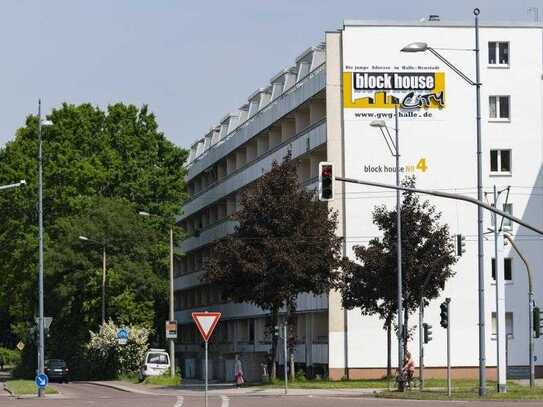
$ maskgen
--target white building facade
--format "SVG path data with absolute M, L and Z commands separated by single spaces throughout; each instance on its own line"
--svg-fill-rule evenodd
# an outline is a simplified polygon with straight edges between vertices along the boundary
M 300 182 L 308 188 L 316 188 L 319 161 L 334 162 L 336 175 L 394 184 L 394 161 L 378 129 L 368 126 L 372 120 L 381 119 L 394 126 L 394 103 L 402 103 L 399 120 L 402 175 L 416 175 L 417 187 L 459 193 L 476 197 L 475 89 L 430 53 L 400 53 L 405 44 L 423 41 L 436 48 L 471 78 L 475 78 L 474 29 L 468 24 L 439 22 L 401 23 L 347 21 L 341 30 L 326 33 L 325 42 L 302 53 L 293 65 L 275 75 L 267 86 L 254 92 L 243 106 L 229 114 L 191 147 L 187 179 L 190 196 L 178 220 L 190 236 L 179 245 L 176 260 L 176 314 L 181 333 L 176 349 L 185 377 L 198 377 L 201 373 L 202 347 L 191 319 L 191 311 L 221 311 L 224 315 L 211 344 L 212 376 L 219 380 L 232 380 L 234 355 L 239 352 L 250 379 L 257 380 L 271 343 L 268 313 L 254 306 L 224 302 L 219 287 L 201 285 L 201 261 L 209 255 L 213 242 L 234 230 L 235 224 L 230 217 L 239 207 L 239 194 L 290 151 L 296 161 Z M 500 195 L 499 206 L 534 225 L 543 227 L 543 183 L 540 175 L 543 149 L 541 80 L 543 71 L 542 33 L 540 25 L 495 23 L 480 25 L 483 176 L 484 191 L 510 189 Z M 334 378 L 381 377 L 386 372 L 387 336 L 378 317 L 363 317 L 358 310 L 343 310 L 338 292 L 322 296 L 300 295 L 297 306 L 295 359 L 298 367 Z M 442 298 L 433 300 L 425 311 L 425 321 L 433 326 L 433 340 L 424 348 L 428 375 L 443 375 L 446 361 L 445 331 L 439 327 L 439 305 L 446 296 L 451 298 L 452 363 L 456 376 L 477 376 L 478 357 L 477 208 L 470 204 L 426 196 L 442 213 L 441 221 L 449 225 L 450 233 L 466 235 L 466 251 L 454 267 L 456 275 L 447 282 Z M 396 192 L 337 182 L 335 199 L 328 204 L 340 213 L 337 233 L 345 238 L 345 254 L 352 257 L 354 245 L 366 244 L 380 233 L 372 222 L 372 208 L 383 203 L 393 209 Z M 506 327 L 509 334 L 507 358 L 511 373 L 524 374 L 527 364 L 528 329 L 527 276 L 520 258 L 506 245 L 505 258 Z M 496 364 L 496 344 L 494 332 L 495 287 L 492 275 L 493 234 L 485 242 L 485 314 L 487 365 L 491 370 Z M 505 224 L 535 272 L 536 302 L 543 303 L 543 277 L 536 272 L 543 264 L 542 238 L 521 226 Z M 535 353 L 539 361 L 543 360 L 543 344 L 536 338 Z M 418 334 L 408 346 L 418 359 Z M 491 216 L 485 214 L 485 230 L 492 225 Z M 410 319 L 410 328 L 419 323 L 415 314 Z

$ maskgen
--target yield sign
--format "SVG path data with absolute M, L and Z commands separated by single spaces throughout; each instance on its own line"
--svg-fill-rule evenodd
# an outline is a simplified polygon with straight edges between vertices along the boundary
M 221 316 L 221 312 L 193 312 L 192 317 L 201 335 L 205 342 L 207 342 L 211 336 Z

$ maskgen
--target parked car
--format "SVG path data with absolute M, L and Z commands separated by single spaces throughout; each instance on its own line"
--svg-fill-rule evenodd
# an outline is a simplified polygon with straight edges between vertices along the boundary
M 146 377 L 151 376 L 158 376 L 164 374 L 170 370 L 170 359 L 168 354 L 165 349 L 150 349 L 145 355 L 142 366 L 140 369 L 139 376 L 140 381 L 143 381 Z
M 70 371 L 65 361 L 60 359 L 50 359 L 45 361 L 45 365 L 44 372 L 48 377 L 50 381 L 55 381 L 64 382 L 68 383 L 70 379 Z

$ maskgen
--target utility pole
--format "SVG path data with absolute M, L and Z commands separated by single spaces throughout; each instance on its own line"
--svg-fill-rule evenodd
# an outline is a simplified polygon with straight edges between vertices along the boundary
M 401 217 L 401 207 L 400 190 L 396 190 L 396 207 L 397 217 L 396 221 L 397 225 L 397 286 L 398 316 L 398 367 L 400 371 L 403 367 L 404 351 L 403 345 L 404 335 L 404 330 L 402 317 L 403 311 L 403 293 L 402 260 Z M 396 102 L 395 107 L 395 135 L 396 181 L 396 185 L 400 187 L 400 157 L 399 134 L 399 118 L 398 105 Z
M 38 374 L 44 374 L 44 286 L 44 241 L 43 212 L 43 164 L 42 139 L 41 98 L 38 103 L 38 211 L 39 233 L 39 288 L 39 320 L 38 327 L 39 333 L 38 356 Z M 40 388 L 38 388 L 38 396 L 43 398 L 44 391 Z
M 287 342 L 287 333 L 288 319 L 288 315 L 287 313 L 287 318 L 284 323 L 283 328 L 284 351 L 284 385 L 285 387 L 284 390 L 286 396 L 288 393 L 288 358 L 287 351 L 288 353 Z
M 170 228 L 170 251 L 169 290 L 169 298 L 170 302 L 169 307 L 169 315 L 170 321 L 175 321 L 174 308 L 174 282 L 173 284 L 174 276 L 174 245 L 173 228 L 173 224 Z M 170 354 L 171 376 L 172 378 L 176 375 L 175 352 L 175 340 L 170 338 Z
M 495 267 L 496 309 L 496 323 L 497 367 L 497 392 L 507 392 L 506 375 L 506 348 L 505 343 L 506 337 L 505 298 L 504 273 L 503 264 L 504 266 L 503 251 L 503 234 L 498 223 L 498 216 L 494 213 L 494 229 L 495 257 L 494 261 Z M 498 193 L 495 184 L 493 189 L 494 207 L 498 208 Z
M 101 313 L 102 325 L 106 324 L 105 323 L 106 315 L 106 308 L 105 304 L 106 298 L 106 266 L 107 262 L 106 257 L 106 246 L 105 241 L 103 245 L 102 262 L 102 296 Z

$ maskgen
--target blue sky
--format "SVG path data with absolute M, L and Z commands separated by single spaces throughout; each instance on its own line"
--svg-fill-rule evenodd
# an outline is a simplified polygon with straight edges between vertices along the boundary
M 161 129 L 170 140 L 184 148 L 202 135 L 222 117 L 242 104 L 253 91 L 267 83 L 270 77 L 291 63 L 302 50 L 323 40 L 325 31 L 340 28 L 344 19 L 391 19 L 416 20 L 429 14 L 439 14 L 442 19 L 464 20 L 471 19 L 473 7 L 480 7 L 482 21 L 503 20 L 533 21 L 534 17 L 527 12 L 529 7 L 540 7 L 540 20 L 543 15 L 543 0 L 430 1 L 424 0 L 393 0 L 379 2 L 364 0 L 251 0 L 210 1 L 168 0 L 2 0 L 0 7 L 0 145 L 11 139 L 28 114 L 36 111 L 38 98 L 42 97 L 46 113 L 63 102 L 76 103 L 89 102 L 103 107 L 118 101 L 139 105 L 148 104 L 157 117 Z

